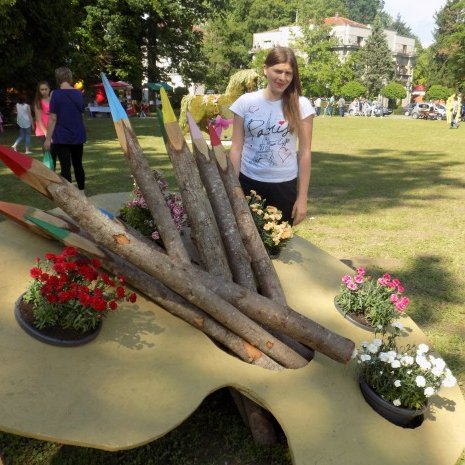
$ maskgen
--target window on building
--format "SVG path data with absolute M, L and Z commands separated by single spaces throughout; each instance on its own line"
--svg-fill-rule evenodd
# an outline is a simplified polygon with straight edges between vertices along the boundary
M 402 45 L 402 52 L 403 54 L 407 54 L 407 45 Z
M 363 37 L 358 36 L 357 39 L 357 44 L 358 46 L 362 46 L 363 42 Z

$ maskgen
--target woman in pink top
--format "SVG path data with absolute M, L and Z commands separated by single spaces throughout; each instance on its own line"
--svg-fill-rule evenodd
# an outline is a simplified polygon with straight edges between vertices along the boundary
M 40 81 L 37 86 L 36 94 L 34 102 L 34 106 L 35 120 L 36 123 L 35 128 L 35 134 L 41 142 L 42 148 L 45 141 L 48 125 L 49 112 L 50 92 L 50 87 L 47 81 Z

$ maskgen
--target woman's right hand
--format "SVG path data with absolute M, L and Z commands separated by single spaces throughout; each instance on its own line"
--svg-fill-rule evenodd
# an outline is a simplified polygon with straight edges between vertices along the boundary
M 51 142 L 47 140 L 46 139 L 43 145 L 44 150 L 49 151 L 51 147 Z

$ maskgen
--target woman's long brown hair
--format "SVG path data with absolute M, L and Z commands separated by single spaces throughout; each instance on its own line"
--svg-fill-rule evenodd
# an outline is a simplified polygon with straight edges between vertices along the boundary
M 301 94 L 301 85 L 297 62 L 295 55 L 292 49 L 288 47 L 275 47 L 270 51 L 265 60 L 264 64 L 269 67 L 279 64 L 285 63 L 291 66 L 293 73 L 293 79 L 289 85 L 283 93 L 282 102 L 284 116 L 288 123 L 290 132 L 292 133 L 299 128 L 300 118 L 300 110 L 299 97 Z
M 37 85 L 36 92 L 34 100 L 34 110 L 37 109 L 41 109 L 41 103 L 42 96 L 40 92 L 40 87 L 43 85 L 47 85 L 50 91 L 50 86 L 48 82 L 46 81 L 39 81 Z

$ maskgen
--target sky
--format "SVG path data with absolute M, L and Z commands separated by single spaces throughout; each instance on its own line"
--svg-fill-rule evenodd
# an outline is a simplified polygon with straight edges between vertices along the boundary
M 384 10 L 395 18 L 399 12 L 401 17 L 412 30 L 419 38 L 424 47 L 430 46 L 433 41 L 432 35 L 435 27 L 434 14 L 445 5 L 446 0 L 385 0 Z

